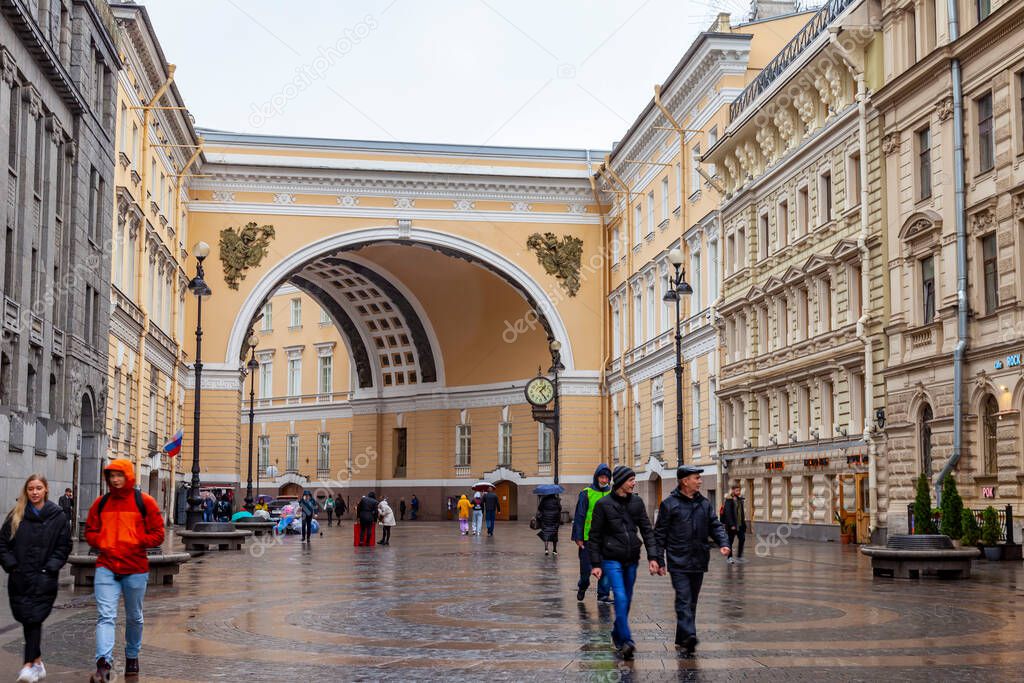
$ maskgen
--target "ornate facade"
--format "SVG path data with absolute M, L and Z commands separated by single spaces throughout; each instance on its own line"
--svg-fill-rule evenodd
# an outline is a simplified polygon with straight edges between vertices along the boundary
M 6 507 L 19 493 L 25 477 L 35 471 L 49 477 L 51 495 L 77 484 L 87 507 L 99 488 L 100 461 L 106 445 L 102 420 L 106 397 L 106 339 L 109 316 L 109 220 L 112 210 L 113 152 L 116 52 L 111 36 L 112 22 L 106 3 L 80 0 L 31 3 L 0 1 L 0 54 L 3 78 L 0 94 L 0 157 L 8 160 L 0 211 L 0 270 L 3 274 L 3 337 L 0 352 L 0 498 Z

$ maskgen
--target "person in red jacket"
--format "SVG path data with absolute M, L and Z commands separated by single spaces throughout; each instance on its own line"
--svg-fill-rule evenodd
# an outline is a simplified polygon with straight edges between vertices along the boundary
M 123 596 L 126 617 L 125 636 L 126 677 L 139 676 L 139 658 L 143 629 L 143 602 L 149 575 L 147 549 L 160 546 L 164 540 L 164 526 L 160 509 L 153 498 L 135 489 L 134 467 L 128 459 L 115 459 L 104 468 L 104 476 L 110 491 L 93 502 L 87 517 L 85 537 L 89 545 L 98 551 L 94 584 L 94 594 L 98 611 L 96 630 L 96 671 L 90 680 L 97 683 L 110 680 L 117 613 L 119 599 Z

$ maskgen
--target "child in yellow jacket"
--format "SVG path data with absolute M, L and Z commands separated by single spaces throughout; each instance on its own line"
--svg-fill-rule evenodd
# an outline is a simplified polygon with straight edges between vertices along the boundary
M 472 506 L 466 495 L 463 494 L 457 504 L 460 531 L 462 535 L 467 535 L 468 533 L 470 510 Z

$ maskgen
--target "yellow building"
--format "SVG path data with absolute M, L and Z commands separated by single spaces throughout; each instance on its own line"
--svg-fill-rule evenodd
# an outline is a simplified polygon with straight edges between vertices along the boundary
M 637 469 L 640 489 L 652 509 L 674 486 L 678 461 L 677 394 L 675 341 L 676 303 L 664 301 L 675 275 L 670 252 L 680 250 L 681 271 L 693 291 L 681 303 L 683 433 L 681 461 L 706 467 L 705 492 L 714 500 L 718 494 L 717 471 L 719 436 L 717 393 L 719 377 L 717 315 L 722 249 L 718 208 L 721 197 L 717 166 L 702 164 L 700 158 L 726 130 L 730 103 L 788 39 L 807 21 L 808 13 L 794 13 L 790 2 L 790 13 L 773 15 L 763 6 L 752 22 L 732 27 L 728 15 L 720 15 L 708 30 L 698 36 L 598 172 L 597 182 L 608 207 L 607 234 L 610 357 L 605 370 L 613 464 L 625 464 Z M 785 2 L 772 11 L 787 10 Z
M 189 372 L 181 346 L 186 333 L 184 301 L 188 279 L 182 267 L 188 241 L 187 191 L 199 161 L 199 140 L 173 78 L 174 66 L 167 63 L 144 6 L 125 3 L 110 5 L 118 26 L 118 46 L 121 65 L 117 80 L 113 236 L 111 242 L 111 308 L 106 415 L 109 457 L 128 457 L 135 463 L 140 485 L 168 510 L 171 503 L 172 462 L 161 455 L 162 446 L 183 424 L 184 390 L 182 382 Z

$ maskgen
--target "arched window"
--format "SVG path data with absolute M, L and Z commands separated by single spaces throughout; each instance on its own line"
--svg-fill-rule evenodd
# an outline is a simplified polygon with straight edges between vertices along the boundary
M 929 404 L 925 404 L 921 411 L 919 421 L 919 448 L 921 464 L 921 473 L 922 471 L 930 482 L 933 473 L 932 466 L 932 433 L 930 422 L 933 418 L 933 412 Z
M 995 474 L 997 470 L 997 434 L 999 406 L 997 401 L 992 395 L 988 395 L 983 404 L 983 460 L 982 465 L 984 474 Z

